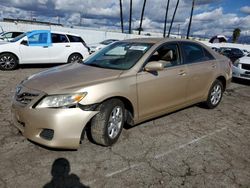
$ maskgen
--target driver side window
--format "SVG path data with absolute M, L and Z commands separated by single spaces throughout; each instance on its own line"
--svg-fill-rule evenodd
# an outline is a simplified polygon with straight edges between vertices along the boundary
M 150 57 L 149 62 L 152 61 L 160 61 L 164 63 L 166 65 L 163 67 L 170 67 L 174 66 L 179 65 L 181 64 L 180 57 L 179 53 L 178 46 L 177 44 L 165 44 L 156 50 L 152 56 Z

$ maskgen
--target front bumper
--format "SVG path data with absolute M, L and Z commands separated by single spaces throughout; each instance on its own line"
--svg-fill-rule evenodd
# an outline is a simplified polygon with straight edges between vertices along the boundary
M 79 108 L 58 109 L 46 108 L 42 109 L 38 109 L 30 107 L 22 107 L 18 102 L 14 101 L 12 105 L 12 117 L 14 124 L 22 133 L 26 138 L 42 145 L 49 147 L 55 148 L 76 149 L 79 147 L 80 140 L 82 132 L 85 126 L 89 121 L 92 117 L 98 113 L 97 111 L 84 111 Z M 53 133 L 52 138 L 49 139 L 44 137 L 42 133 L 45 130 L 49 130 Z
M 239 67 L 234 66 L 232 67 L 233 75 L 232 73 L 233 77 L 244 79 L 250 80 L 250 70 L 246 70 L 241 68 L 240 66 L 242 65 L 240 63 Z

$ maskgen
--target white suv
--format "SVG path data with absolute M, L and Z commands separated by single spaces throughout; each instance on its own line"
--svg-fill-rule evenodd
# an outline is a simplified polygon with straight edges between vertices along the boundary
M 84 41 L 80 36 L 73 34 L 58 32 L 54 32 L 47 30 L 34 30 L 36 31 L 27 32 L 15 38 L 10 42 L 0 42 L 0 70 L 12 70 L 16 68 L 20 64 L 61 63 L 69 63 L 79 61 L 86 58 L 89 54 L 89 49 L 86 45 Z

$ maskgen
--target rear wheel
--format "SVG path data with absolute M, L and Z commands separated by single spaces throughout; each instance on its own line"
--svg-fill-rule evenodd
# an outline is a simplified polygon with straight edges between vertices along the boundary
M 124 104 L 118 99 L 112 99 L 102 103 L 98 108 L 97 110 L 100 111 L 92 120 L 91 123 L 91 135 L 93 140 L 98 144 L 105 146 L 110 146 L 114 144 L 118 139 L 122 131 L 124 123 L 125 115 Z
M 74 62 L 80 63 L 83 59 L 82 55 L 80 54 L 71 54 L 68 59 L 68 63 L 76 63 Z
M 0 57 L 0 69 L 3 70 L 12 70 L 16 69 L 18 65 L 18 61 L 16 57 L 14 55 L 7 53 L 3 53 L 5 54 L 1 54 Z
M 223 85 L 220 80 L 215 80 L 210 89 L 207 100 L 205 103 L 206 107 L 210 109 L 212 109 L 216 107 L 220 102 L 222 98 L 223 92 Z

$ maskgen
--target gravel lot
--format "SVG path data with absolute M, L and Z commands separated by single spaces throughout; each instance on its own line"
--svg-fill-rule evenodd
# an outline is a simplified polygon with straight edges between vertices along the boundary
M 230 88 L 225 93 L 222 102 L 215 110 L 204 109 L 198 106 L 193 106 L 177 112 L 144 123 L 129 129 L 124 129 L 118 143 L 109 148 L 101 147 L 90 142 L 86 139 L 77 151 L 59 151 L 47 149 L 30 142 L 20 135 L 11 122 L 10 104 L 12 94 L 16 85 L 27 76 L 45 69 L 37 67 L 27 67 L 14 71 L 6 72 L 0 71 L 0 145 L 0 187 L 21 188 L 48 187 L 59 186 L 63 183 L 78 187 L 200 187 L 224 187 L 228 188 L 235 187 L 250 188 L 250 86 L 249 82 L 238 81 L 231 84 Z

